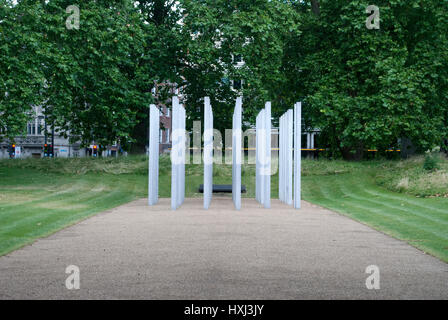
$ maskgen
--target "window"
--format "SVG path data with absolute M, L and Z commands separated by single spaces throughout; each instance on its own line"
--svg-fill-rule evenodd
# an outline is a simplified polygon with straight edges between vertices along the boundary
M 166 143 L 169 143 L 170 139 L 170 129 L 167 129 L 166 132 Z
M 43 127 L 44 119 L 43 117 L 39 117 L 26 124 L 28 125 L 27 126 L 27 130 L 26 130 L 28 135 L 42 135 L 43 133 Z
M 37 126 L 38 124 L 37 130 L 37 134 L 39 135 L 43 135 L 44 127 L 45 123 L 44 125 L 44 117 L 38 117 Z
M 162 143 L 163 141 L 163 131 L 164 130 L 160 129 L 159 134 L 159 143 Z
M 34 122 L 30 123 L 28 123 L 27 126 L 27 134 L 30 135 L 35 135 L 36 133 L 36 127 Z
M 170 117 L 170 110 L 171 109 L 167 108 L 166 113 L 166 117 Z
M 240 80 L 233 80 L 233 88 L 236 90 L 240 90 L 242 86 L 242 81 Z

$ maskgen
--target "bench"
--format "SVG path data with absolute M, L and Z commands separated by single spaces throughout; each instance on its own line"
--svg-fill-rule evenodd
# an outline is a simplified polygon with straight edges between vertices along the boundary
M 212 189 L 212 193 L 232 193 L 232 185 L 216 185 L 214 184 Z M 199 187 L 199 192 L 202 193 L 204 192 L 204 186 L 202 183 Z M 241 191 L 242 193 L 246 193 L 246 187 L 243 185 L 241 185 Z

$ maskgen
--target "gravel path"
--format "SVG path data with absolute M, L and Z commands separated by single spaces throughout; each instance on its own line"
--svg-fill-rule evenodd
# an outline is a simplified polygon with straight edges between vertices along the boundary
M 98 215 L 0 258 L 0 299 L 448 299 L 448 264 L 426 254 L 401 241 L 396 240 L 348 218 L 305 202 L 301 211 L 297 211 L 276 200 L 272 200 L 272 209 L 266 210 L 253 200 L 243 199 L 243 210 L 236 212 L 230 198 L 214 198 L 209 212 L 202 209 L 202 199 L 187 199 L 180 209 L 174 212 L 169 209 L 169 199 L 162 199 L 156 207 L 147 207 L 145 198 Z M 68 290 L 64 284 L 68 275 L 64 272 L 69 264 L 80 268 L 80 290 Z M 371 265 L 379 266 L 380 273 L 380 290 L 366 289 L 366 268 Z

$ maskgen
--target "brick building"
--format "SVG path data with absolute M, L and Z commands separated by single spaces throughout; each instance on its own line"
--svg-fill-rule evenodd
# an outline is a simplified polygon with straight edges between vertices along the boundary
M 160 141 L 159 152 L 162 153 L 168 153 L 172 145 L 171 141 L 172 127 L 172 121 L 171 104 L 172 96 L 176 95 L 180 95 L 179 91 L 181 91 L 177 88 L 177 84 L 168 82 L 166 83 L 156 83 L 152 91 L 155 101 L 156 106 L 159 108 L 161 114 L 160 117 L 160 124 L 159 143 Z

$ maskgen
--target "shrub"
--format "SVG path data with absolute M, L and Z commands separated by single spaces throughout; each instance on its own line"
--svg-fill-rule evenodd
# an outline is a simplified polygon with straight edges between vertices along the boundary
M 425 156 L 425 160 L 423 166 L 424 169 L 428 171 L 434 171 L 438 169 L 440 169 L 438 161 L 438 158 L 429 154 Z

